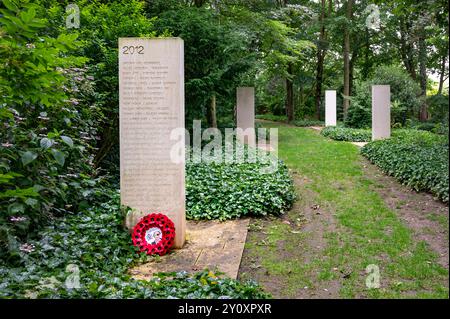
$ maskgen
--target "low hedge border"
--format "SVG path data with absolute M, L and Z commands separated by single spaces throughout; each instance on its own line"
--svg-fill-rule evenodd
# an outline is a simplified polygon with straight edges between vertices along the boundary
M 448 137 L 438 135 L 424 131 L 402 131 L 398 132 L 393 138 L 371 142 L 361 148 L 361 154 L 363 155 L 389 175 L 393 176 L 401 182 L 417 191 L 428 191 L 447 204 L 449 200 L 449 150 Z

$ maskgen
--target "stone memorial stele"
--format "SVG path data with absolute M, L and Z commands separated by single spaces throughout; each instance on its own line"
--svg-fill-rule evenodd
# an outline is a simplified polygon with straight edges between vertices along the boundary
M 171 157 L 171 149 L 177 143 L 184 145 L 184 136 L 172 141 L 171 134 L 173 129 L 184 128 L 184 47 L 183 40 L 179 38 L 119 38 L 119 99 L 120 109 L 119 113 L 120 125 L 120 181 L 121 203 L 132 208 L 133 212 L 127 216 L 125 223 L 130 230 L 144 216 L 150 213 L 157 212 L 167 215 L 174 223 L 176 232 L 174 248 L 182 247 L 185 240 L 185 172 L 184 155 L 182 162 L 173 161 Z
M 334 90 L 326 90 L 325 93 L 325 125 L 328 126 L 336 126 L 336 91 Z
M 372 140 L 376 140 L 380 139 L 389 138 L 391 133 L 390 102 L 390 85 L 373 85 L 372 88 Z
M 237 138 L 241 142 L 252 146 L 256 146 L 255 121 L 255 106 L 254 91 L 254 87 L 238 87 L 236 94 L 236 106 L 237 128 L 240 128 L 245 131 L 242 133 L 238 131 Z

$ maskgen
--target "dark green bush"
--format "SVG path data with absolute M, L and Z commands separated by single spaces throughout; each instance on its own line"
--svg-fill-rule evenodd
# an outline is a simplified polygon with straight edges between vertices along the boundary
M 423 122 L 415 121 L 410 123 L 408 126 L 408 127 L 413 129 L 426 131 L 433 132 L 436 128 L 436 123 L 430 122 Z
M 296 126 L 301 127 L 318 126 L 323 126 L 325 125 L 324 121 L 314 120 L 305 119 L 301 120 L 296 120 L 292 123 Z
M 324 125 L 324 121 L 315 120 L 307 119 L 301 119 L 297 120 L 293 120 L 292 124 L 299 127 L 318 126 L 322 126 Z M 287 117 L 284 115 L 275 115 L 268 113 L 267 114 L 263 114 L 255 115 L 256 119 L 260 119 L 264 120 L 280 122 L 287 122 Z
M 371 103 L 372 99 L 371 95 L 372 85 L 390 85 L 392 106 L 391 104 L 391 118 L 393 124 L 398 123 L 404 125 L 408 117 L 417 117 L 420 101 L 417 94 L 421 91 L 418 86 L 403 69 L 393 66 L 382 66 L 376 70 L 372 78 L 366 81 L 359 83 L 355 86 L 355 93 L 351 100 L 351 105 L 348 111 L 347 118 L 344 125 L 355 128 L 367 128 L 371 127 Z
M 124 214 L 120 211 L 119 194 L 114 194 L 111 200 L 101 205 L 76 214 L 57 219 L 40 233 L 41 239 L 37 241 L 31 241 L 20 249 L 21 264 L 14 267 L 0 259 L 0 298 L 217 298 L 221 297 L 236 298 L 265 298 L 269 297 L 253 282 L 243 283 L 226 278 L 219 278 L 207 270 L 191 275 L 184 273 L 162 273 L 150 281 L 133 280 L 128 274 L 130 266 L 148 259 L 146 255 L 138 255 L 131 243 L 130 233 L 123 228 Z M 68 288 L 65 283 L 69 275 L 74 274 L 74 266 L 78 267 L 80 278 L 80 288 Z
M 441 136 L 423 131 L 416 131 L 412 130 L 408 131 L 403 130 L 393 137 L 389 139 L 376 141 L 369 143 L 360 150 L 362 154 L 388 174 L 395 177 L 404 184 L 418 191 L 429 191 L 444 202 L 448 202 L 449 198 L 449 180 L 448 139 Z
M 36 230 L 43 225 L 52 217 L 86 207 L 96 192 L 97 180 L 93 177 L 95 173 L 92 161 L 94 155 L 98 124 L 101 114 L 95 101 L 95 93 L 93 89 L 93 79 L 89 74 L 89 69 L 82 66 L 87 60 L 70 55 L 80 43 L 75 34 L 62 33 L 54 37 L 47 36 L 48 21 L 37 17 L 44 9 L 21 0 L 22 6 L 9 1 L 4 3 L 6 7 L 0 16 L 0 54 L 1 58 L 0 79 L 0 138 L 2 142 L 0 150 L 0 208 L 2 212 L 0 216 L 0 258 L 6 254 L 13 255 L 17 253 L 17 238 L 26 239 L 34 235 Z
M 359 129 L 343 127 L 338 126 L 334 127 L 335 126 L 329 126 L 322 129 L 321 134 L 326 137 L 330 138 L 334 140 L 342 141 L 359 142 L 366 142 L 371 140 L 371 130 L 365 129 Z
M 191 7 L 175 5 L 168 2 L 165 9 L 157 4 L 151 4 L 147 8 L 148 16 L 159 18 L 154 21 L 155 28 L 159 34 L 181 37 L 184 41 L 185 59 L 185 116 L 186 126 L 191 125 L 193 119 L 204 119 L 210 104 L 212 95 L 216 95 L 216 110 L 218 119 L 233 113 L 234 101 L 240 76 L 247 72 L 251 66 L 249 58 L 251 54 L 243 51 L 248 41 L 224 20 L 219 23 L 217 16 L 214 11 L 203 8 Z
M 217 219 L 222 220 L 247 216 L 263 216 L 269 214 L 280 214 L 290 208 L 295 198 L 294 188 L 286 166 L 282 161 L 278 161 L 278 167 L 274 173 L 264 173 L 260 171 L 265 165 L 259 162 L 251 163 L 217 164 L 213 163 L 209 164 L 203 163 L 195 164 L 191 162 L 186 164 L 186 214 L 189 219 Z
M 371 110 L 369 106 L 360 103 L 356 100 L 353 100 L 348 111 L 347 117 L 345 121 L 345 125 L 352 128 L 359 129 L 363 129 L 370 128 L 372 119 L 371 118 Z M 369 96 L 365 98 L 370 98 Z
M 439 122 L 448 125 L 449 117 L 449 97 L 441 94 L 438 94 L 427 97 L 428 110 L 432 121 L 435 122 Z
M 258 119 L 259 119 L 271 121 L 285 122 L 287 121 L 287 117 L 284 115 L 275 115 L 268 113 L 266 114 L 260 114 L 255 116 L 257 120 Z

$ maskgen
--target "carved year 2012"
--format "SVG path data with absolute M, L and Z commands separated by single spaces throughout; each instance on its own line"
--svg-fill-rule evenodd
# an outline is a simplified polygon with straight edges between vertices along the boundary
M 122 49 L 122 54 L 136 54 L 134 53 L 140 54 L 144 54 L 144 47 L 142 46 L 123 46 Z

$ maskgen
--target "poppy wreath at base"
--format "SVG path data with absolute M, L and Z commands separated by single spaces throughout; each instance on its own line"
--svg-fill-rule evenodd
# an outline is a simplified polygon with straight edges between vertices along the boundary
M 149 255 L 154 255 L 156 254 L 161 256 L 166 254 L 174 244 L 175 232 L 174 224 L 166 215 L 159 213 L 153 213 L 143 217 L 134 227 L 132 235 L 133 244 L 139 248 L 141 252 L 144 252 Z

